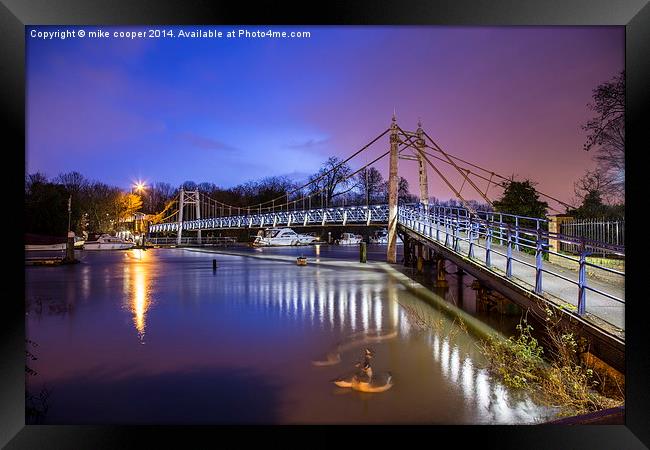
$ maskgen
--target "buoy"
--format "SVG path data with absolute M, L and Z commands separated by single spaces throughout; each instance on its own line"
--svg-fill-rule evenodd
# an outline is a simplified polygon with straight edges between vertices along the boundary
M 297 258 L 297 265 L 302 266 L 306 266 L 307 264 L 307 258 L 303 256 Z

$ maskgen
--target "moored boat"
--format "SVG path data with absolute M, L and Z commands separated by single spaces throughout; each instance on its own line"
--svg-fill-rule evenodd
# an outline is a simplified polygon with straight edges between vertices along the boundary
M 67 243 L 60 243 L 58 244 L 25 244 L 25 251 L 65 251 Z
M 308 245 L 318 241 L 319 237 L 308 234 L 301 234 L 297 233 L 288 227 L 281 227 L 279 228 L 270 228 L 258 234 L 252 244 L 252 245 L 257 247 L 272 246 L 285 246 Z
M 127 241 L 118 237 L 107 235 L 109 234 L 102 234 L 97 240 L 93 241 L 85 241 L 84 246 L 84 250 L 118 250 L 129 249 L 135 246 L 134 242 Z
M 343 233 L 339 239 L 335 242 L 339 245 L 351 245 L 358 244 L 363 241 L 363 237 L 360 235 L 355 234 L 351 233 Z
M 24 236 L 25 247 L 25 251 L 65 251 L 67 243 L 67 238 L 64 236 L 55 236 L 26 233 Z
M 369 237 L 369 242 L 372 244 L 379 244 L 384 245 L 388 244 L 388 232 L 385 228 L 378 231 Z M 397 245 L 403 244 L 403 242 L 399 236 L 397 236 Z

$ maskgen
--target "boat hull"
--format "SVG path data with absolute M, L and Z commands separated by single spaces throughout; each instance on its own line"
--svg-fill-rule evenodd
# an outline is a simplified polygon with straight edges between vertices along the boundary
M 66 243 L 61 243 L 59 244 L 52 244 L 30 245 L 25 245 L 25 251 L 62 251 L 66 249 Z
M 123 250 L 132 248 L 136 245 L 132 243 L 89 243 L 87 241 L 84 245 L 84 250 L 92 250 L 90 251 L 99 250 Z

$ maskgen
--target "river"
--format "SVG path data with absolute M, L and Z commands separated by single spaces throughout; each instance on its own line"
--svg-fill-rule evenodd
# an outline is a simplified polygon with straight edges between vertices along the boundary
M 513 424 L 536 423 L 551 419 L 553 411 L 532 401 L 526 394 L 509 390 L 489 375 L 475 336 L 462 330 L 439 310 L 407 291 L 403 285 L 384 271 L 315 263 L 317 259 L 358 260 L 358 250 L 324 246 L 316 248 L 248 250 L 257 255 L 306 253 L 311 262 L 304 268 L 290 262 L 177 249 L 159 249 L 106 252 L 81 252 L 82 263 L 70 266 L 26 268 L 26 336 L 37 345 L 29 350 L 39 359 L 27 362 L 38 374 L 27 378 L 30 393 L 49 388 L 48 410 L 41 423 L 50 424 L 199 424 L 236 423 L 311 424 L 412 423 L 435 424 Z M 365 346 L 375 351 L 371 366 L 375 374 L 390 372 L 395 385 L 385 393 L 364 393 L 334 386 L 331 380 L 354 369 Z M 377 342 L 345 345 L 338 364 L 322 367 L 313 365 L 342 343 L 348 343 L 371 331 L 396 336 Z M 459 289 L 467 309 L 474 291 Z M 382 248 L 370 248 L 369 259 L 382 259 Z M 218 269 L 212 270 L 212 259 L 218 260 Z M 421 326 L 422 319 L 436 326 Z

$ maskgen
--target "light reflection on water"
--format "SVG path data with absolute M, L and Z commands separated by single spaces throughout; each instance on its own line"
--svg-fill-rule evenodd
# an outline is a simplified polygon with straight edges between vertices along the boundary
M 410 294 L 384 273 L 313 265 L 302 267 L 280 262 L 176 250 L 135 251 L 88 255 L 78 270 L 65 272 L 66 288 L 57 292 L 58 280 L 63 272 L 28 272 L 28 297 L 46 289 L 74 304 L 77 296 L 85 299 L 83 306 L 66 318 L 68 330 L 49 317 L 29 318 L 28 335 L 41 344 L 37 371 L 56 388 L 61 409 L 53 408 L 50 423 L 93 423 L 93 417 L 86 412 L 84 389 L 92 389 L 103 379 L 116 392 L 104 401 L 112 405 L 113 423 L 138 423 L 145 419 L 129 406 L 129 393 L 143 378 L 148 394 L 140 392 L 136 395 L 161 399 L 160 389 L 169 389 L 163 401 L 185 401 L 186 390 L 205 381 L 208 391 L 215 389 L 215 376 L 209 371 L 225 371 L 240 381 L 239 370 L 247 370 L 261 380 L 246 388 L 251 394 L 246 412 L 197 409 L 182 416 L 193 423 L 214 423 L 224 419 L 250 421 L 250 410 L 266 411 L 260 403 L 266 393 L 272 406 L 261 421 L 279 423 L 411 423 L 532 423 L 549 412 L 491 379 L 472 335 L 450 333 L 452 322 L 435 309 Z M 388 393 L 371 395 L 358 393 L 343 395 L 329 380 L 351 369 L 363 345 L 341 354 L 343 361 L 337 366 L 316 369 L 309 363 L 355 333 L 398 330 L 398 338 L 370 344 L 377 354 L 373 364 L 377 371 L 390 370 L 396 383 Z M 442 321 L 442 329 L 422 329 L 401 305 L 416 305 L 431 323 Z M 173 419 L 153 409 L 145 418 L 152 423 Z M 212 393 L 215 405 L 233 390 L 223 383 L 224 393 Z M 199 381 L 186 381 L 191 371 L 198 371 Z M 211 258 L 220 260 L 216 273 L 211 270 Z M 164 374 L 170 378 L 164 383 L 156 379 Z M 119 377 L 110 374 L 125 366 Z M 124 386 L 115 384 L 117 379 L 126 379 Z

